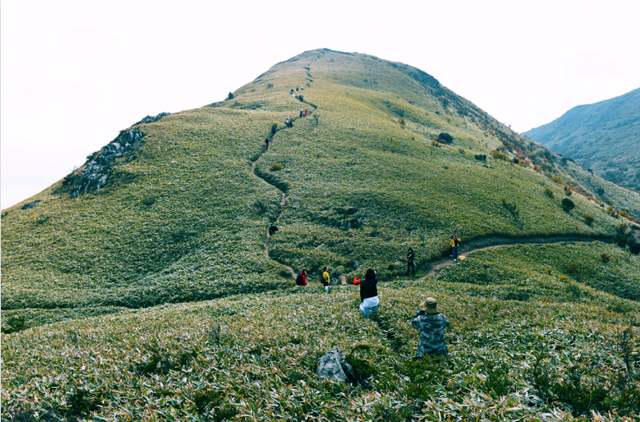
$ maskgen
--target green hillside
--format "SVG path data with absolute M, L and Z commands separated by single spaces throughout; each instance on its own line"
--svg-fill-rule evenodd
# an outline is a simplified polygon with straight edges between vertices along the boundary
M 429 420 L 435 416 L 525 419 L 548 413 L 558 420 L 591 412 L 638 415 L 639 409 L 626 403 L 640 393 L 633 370 L 638 344 L 640 285 L 634 216 L 640 216 L 639 194 L 606 182 L 512 131 L 417 68 L 364 55 L 314 49 L 277 65 L 224 100 L 196 109 L 144 119 L 123 132 L 73 173 L 36 196 L 2 212 L 2 293 L 3 419 L 16 420 L 35 411 L 39 420 L 225 420 L 301 420 L 306 417 L 338 420 Z M 435 293 L 450 312 L 452 357 L 445 362 L 413 363 L 417 334 L 407 322 L 421 298 Z M 377 321 L 362 321 L 357 311 L 357 290 L 352 285 L 327 296 L 314 286 L 297 290 L 290 271 L 308 268 L 312 282 L 325 264 L 333 276 L 361 277 L 367 267 L 376 268 L 383 283 L 381 312 Z M 335 346 L 374 367 L 366 384 L 355 387 L 325 383 L 312 374 L 318 356 Z M 448 240 L 454 229 L 462 238 L 463 248 L 520 243 L 578 242 L 544 246 L 528 245 L 473 253 L 467 260 L 420 280 L 404 281 L 406 250 L 413 246 L 420 276 L 448 255 Z M 573 402 L 566 396 L 576 370 L 583 374 L 573 392 L 592 404 Z M 604 382 L 611 384 L 604 396 L 596 387 Z M 543 365 L 551 378 L 540 384 Z M 425 369 L 435 375 L 421 382 Z M 606 198 L 596 191 L 606 185 Z
M 555 152 L 571 158 L 585 168 L 591 169 L 597 175 L 626 187 L 640 190 L 640 88 L 621 96 L 593 104 L 574 107 L 559 118 L 552 122 L 524 133 L 528 137 L 545 145 Z

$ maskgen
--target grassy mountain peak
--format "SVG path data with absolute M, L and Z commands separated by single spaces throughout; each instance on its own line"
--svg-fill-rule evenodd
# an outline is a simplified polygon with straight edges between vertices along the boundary
M 378 420 L 427 420 L 440 416 L 463 417 L 470 408 L 475 416 L 527 419 L 551 412 L 557 420 L 597 412 L 637 413 L 639 409 L 621 404 L 637 393 L 631 371 L 623 369 L 625 352 L 614 352 L 624 331 L 631 351 L 636 350 L 640 263 L 629 247 L 640 202 L 637 194 L 608 183 L 506 127 L 420 69 L 362 54 L 313 49 L 277 65 L 220 101 L 195 109 L 144 119 L 124 131 L 69 176 L 21 204 L 2 211 L 3 417 L 19 420 L 37 412 L 40 417 L 76 419 L 126 417 L 136 420 L 241 420 L 353 419 L 361 411 Z M 449 360 L 413 362 L 417 334 L 408 322 L 421 299 L 437 295 L 453 325 L 447 336 L 452 352 Z M 324 265 L 333 277 L 360 278 L 368 266 L 378 270 L 382 305 L 378 319 L 361 321 L 356 287 L 348 286 L 326 296 L 313 282 Z M 369 381 L 359 387 L 323 382 L 313 374 L 318 357 L 332 347 L 340 347 Z M 530 245 L 474 252 L 464 261 L 417 280 L 404 279 L 406 251 L 413 247 L 420 277 L 447 256 L 451 232 L 461 235 L 463 250 L 523 242 Z M 291 273 L 309 269 L 308 290 L 296 289 Z M 627 377 L 603 396 L 597 385 L 617 382 L 613 374 Z M 595 190 L 607 185 L 607 203 Z M 569 384 L 578 369 L 583 376 L 573 387 Z M 594 325 L 603 336 L 593 337 Z

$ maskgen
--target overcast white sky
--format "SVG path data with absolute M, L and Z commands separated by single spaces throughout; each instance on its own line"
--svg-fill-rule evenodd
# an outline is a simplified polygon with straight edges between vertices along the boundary
M 342 0 L 303 1 L 153 0 L 2 0 L 1 6 L 1 209 L 33 196 L 84 163 L 85 157 L 113 140 L 120 131 L 146 116 L 195 108 L 224 99 L 228 93 L 249 82 L 275 64 L 305 51 L 318 48 L 364 53 L 416 66 L 520 133 L 549 122 L 576 105 L 592 103 L 615 97 L 640 87 L 640 0 L 430 0 L 369 2 Z

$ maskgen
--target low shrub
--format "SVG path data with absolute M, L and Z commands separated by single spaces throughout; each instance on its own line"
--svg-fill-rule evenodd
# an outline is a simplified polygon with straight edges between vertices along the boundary
M 603 252 L 600 255 L 601 258 L 603 263 L 606 263 L 610 262 L 611 258 L 612 257 L 608 254 Z
M 567 198 L 564 198 L 561 202 L 563 210 L 566 212 L 570 212 L 574 207 L 575 209 L 575 203 L 571 200 Z
M 549 188 L 545 188 L 544 190 L 544 194 L 550 198 L 554 199 L 554 194 L 552 190 Z
M 584 222 L 589 226 L 593 226 L 592 225 L 595 219 L 590 215 L 584 215 L 583 218 Z
M 505 162 L 508 158 L 506 154 L 504 152 L 496 150 L 492 150 L 494 151 L 491 151 L 490 155 L 496 159 L 505 160 Z
M 272 171 L 278 171 L 283 169 L 283 165 L 280 163 L 276 162 L 271 164 L 270 169 Z
M 444 132 L 439 134 L 436 140 L 440 142 L 449 144 L 453 142 L 453 137 L 449 134 Z

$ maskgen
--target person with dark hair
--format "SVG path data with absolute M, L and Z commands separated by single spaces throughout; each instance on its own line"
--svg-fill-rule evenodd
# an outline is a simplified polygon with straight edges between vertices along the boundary
M 298 285 L 305 286 L 307 285 L 306 276 L 307 278 L 307 273 L 306 269 L 303 268 L 296 278 L 296 284 Z
M 441 313 L 438 308 L 436 299 L 429 297 L 420 304 L 418 312 L 411 320 L 412 325 L 420 332 L 420 340 L 416 356 L 418 358 L 422 358 L 425 354 L 438 355 L 448 355 L 448 349 L 444 337 L 444 329 L 448 327 L 449 323 L 445 315 Z
M 325 289 L 329 294 L 330 292 L 330 278 L 327 267 L 323 267 L 320 278 L 321 282 L 325 288 Z
M 267 136 L 267 138 L 265 138 L 265 145 L 267 151 L 268 149 L 270 140 Z
M 378 280 L 376 272 L 372 268 L 368 268 L 365 273 L 365 277 L 360 284 L 360 291 L 361 303 L 360 308 L 363 312 L 366 319 L 369 316 L 370 312 L 376 315 L 379 302 L 377 287 Z
M 415 268 L 414 261 L 415 255 L 411 247 L 408 249 L 407 258 L 407 276 L 409 276 L 409 272 L 411 269 L 414 277 L 415 275 Z

